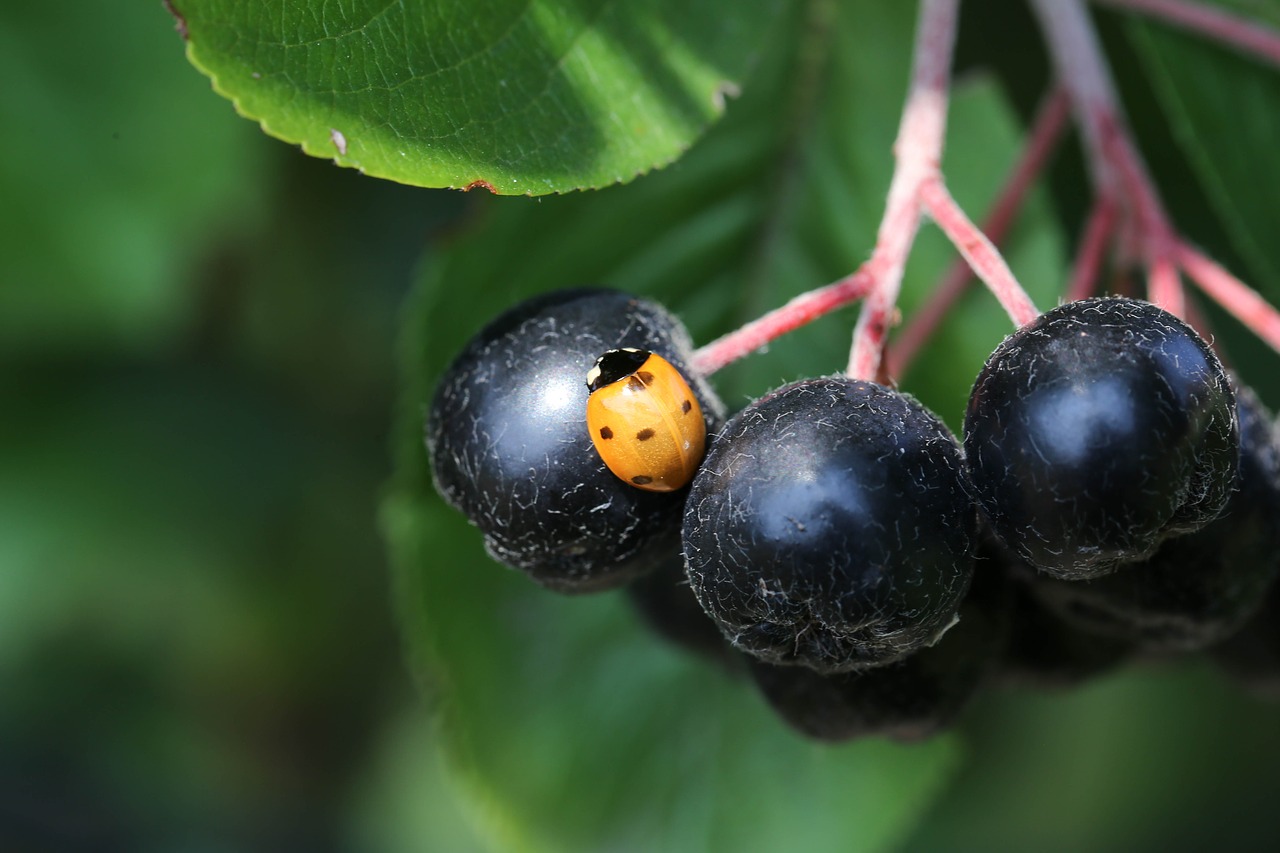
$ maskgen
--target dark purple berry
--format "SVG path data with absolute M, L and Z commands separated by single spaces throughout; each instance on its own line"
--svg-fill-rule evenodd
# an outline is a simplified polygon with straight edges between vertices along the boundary
M 975 381 L 965 419 L 965 452 L 976 497 L 994 533 L 1020 557 L 1050 575 L 1072 580 L 1106 575 L 1122 563 L 1149 557 L 1166 537 L 1192 532 L 1218 516 L 1225 505 L 1234 481 L 1238 452 L 1234 397 L 1220 363 L 1202 339 L 1184 322 L 1146 302 L 1119 298 L 1099 298 L 1061 305 L 1010 336 L 993 353 Z
M 1166 540 L 1151 558 L 1123 566 L 1113 574 L 1083 583 L 1043 579 L 1033 585 L 1034 593 L 1055 612 L 1085 630 L 1138 643 L 1152 650 L 1189 650 L 1207 647 L 1233 634 L 1260 605 L 1280 566 L 1280 455 L 1273 441 L 1270 416 L 1249 389 L 1237 389 L 1237 406 L 1240 434 L 1240 457 L 1236 486 L 1222 515 L 1198 531 Z
M 1063 620 L 1043 605 L 1021 584 L 1014 582 L 1013 622 L 1008 650 L 1001 667 L 1002 680 L 1010 684 L 1041 689 L 1063 689 L 1076 686 L 1114 670 L 1133 656 L 1134 647 L 1132 643 L 1082 630 Z
M 497 560 L 524 571 L 541 584 L 563 592 L 585 592 L 618 587 L 678 552 L 678 526 L 686 492 L 652 493 L 629 486 L 609 472 L 595 449 L 585 426 L 587 372 L 604 351 L 630 346 L 661 354 L 690 381 L 711 430 L 724 410 L 707 385 L 685 368 L 691 347 L 688 335 L 675 317 L 655 304 L 608 290 L 569 290 L 542 295 L 510 309 L 481 331 L 454 360 L 440 381 L 426 422 L 426 442 L 438 491 L 484 533 L 486 550 Z
M 801 381 L 769 393 L 735 416 L 716 439 L 692 485 L 684 519 L 683 538 L 687 572 L 698 600 L 736 647 L 773 664 L 799 664 L 828 674 L 889 663 L 933 642 L 951 622 L 971 578 L 977 517 L 962 483 L 963 469 L 958 443 L 944 425 L 913 398 L 871 383 L 835 377 Z
M 919 741 L 948 729 L 999 664 L 1008 635 L 1010 598 L 1009 582 L 999 573 L 978 571 L 959 611 L 959 620 L 935 644 L 894 663 L 857 672 L 824 675 L 803 667 L 772 665 L 753 659 L 749 670 L 765 699 L 787 723 L 809 737 L 830 742 L 868 736 L 885 736 L 902 741 Z
M 979 548 L 975 573 L 991 572 L 1009 578 L 1011 602 L 1010 636 L 1000 666 L 1000 679 L 1008 684 L 1043 689 L 1059 689 L 1073 687 L 1114 669 L 1132 656 L 1135 644 L 1082 630 L 1062 619 L 1042 604 L 1028 589 L 1029 584 L 1043 577 L 1032 567 L 1013 556 L 994 537 L 986 535 Z
M 677 555 L 626 586 L 627 598 L 648 627 L 665 639 L 686 650 L 723 664 L 729 663 L 737 658 L 716 625 L 699 604 L 690 587 L 685 573 L 682 559 Z

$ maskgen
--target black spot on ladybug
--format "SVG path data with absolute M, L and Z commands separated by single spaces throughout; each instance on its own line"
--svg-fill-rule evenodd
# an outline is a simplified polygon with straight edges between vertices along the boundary
M 629 390 L 636 392 L 645 390 L 646 386 L 636 375 L 634 375 L 628 378 L 628 386 Z
M 690 400 L 686 399 L 682 402 L 681 409 L 683 414 L 688 414 L 692 408 Z
M 638 475 L 631 478 L 631 483 L 638 485 L 646 485 L 652 482 L 652 478 L 644 475 Z
M 614 434 L 610 427 L 604 425 L 599 431 L 600 437 L 605 440 L 612 439 Z
M 638 371 L 635 375 L 643 384 L 647 386 L 652 384 L 654 380 L 654 376 L 651 372 L 645 371 Z
M 646 441 L 652 438 L 655 434 L 655 430 L 652 428 L 646 428 L 636 433 L 636 439 L 640 441 Z

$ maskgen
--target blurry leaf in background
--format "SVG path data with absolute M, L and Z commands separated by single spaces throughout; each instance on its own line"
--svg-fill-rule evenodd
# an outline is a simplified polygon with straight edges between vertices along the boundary
M 359 853 L 479 853 L 493 849 L 467 821 L 464 807 L 454 781 L 447 776 L 440 740 L 436 735 L 435 718 L 416 703 L 408 703 L 398 715 L 390 715 L 381 726 L 370 763 L 357 780 L 357 792 L 349 808 L 349 828 L 346 834 L 350 849 Z
M 422 713 L 409 687 L 389 617 L 385 556 L 374 525 L 376 496 L 385 476 L 393 318 L 428 233 L 454 219 L 463 199 L 364 179 L 273 142 L 235 115 L 183 58 L 181 41 L 160 1 L 76 8 L 23 3 L 0 14 L 0 113 L 9 146 L 0 173 L 5 222 L 0 234 L 0 850 L 400 850 L 408 832 L 430 847 L 434 835 L 408 807 L 382 810 L 376 832 L 366 826 L 369 792 L 395 782 L 440 804 L 436 824 L 449 840 L 461 837 L 443 822 L 450 796 L 432 765 L 401 767 L 381 756 L 406 715 Z
M 263 195 L 265 140 L 243 121 L 211 114 L 207 82 L 182 70 L 180 40 L 156 2 L 78 3 L 73 15 L 61 4 L 8 3 L 0 20 L 0 126 L 5 128 L 5 156 L 0 159 L 0 197 L 6 201 L 5 227 L 0 229 L 0 354 L 111 347 L 139 353 L 174 341 L 190 320 L 196 296 L 186 272 L 211 242 L 253 228 Z
M 397 3 L 363 0 L 335 4 L 324 0 L 172 0 L 190 39 L 189 57 L 246 116 L 258 120 L 268 133 L 367 174 L 420 186 L 465 188 L 477 183 L 501 194 L 541 194 L 624 182 L 675 159 L 723 112 L 725 99 L 734 93 L 782 3 L 772 0 L 727 5 L 721 0 L 658 0 L 639 4 L 600 0 L 407 0 Z
M 870 252 L 891 170 L 891 148 L 907 77 L 914 12 L 908 4 L 817 4 L 775 22 L 777 44 L 728 116 L 685 158 L 667 170 L 610 192 L 537 201 L 489 200 L 479 227 L 433 258 L 406 316 L 405 378 L 395 488 L 384 510 L 384 526 L 392 544 L 402 625 L 416 667 L 438 699 L 449 762 L 472 802 L 473 821 L 505 848 L 543 850 L 634 849 L 739 849 L 876 850 L 902 840 L 957 764 L 956 743 L 946 737 L 910 748 L 875 740 L 836 748 L 807 743 L 774 718 L 748 684 L 674 653 L 642 630 L 620 595 L 559 598 L 485 558 L 476 531 L 433 494 L 421 439 L 421 415 L 438 374 L 471 333 L 501 310 L 536 292 L 594 282 L 653 296 L 682 314 L 700 340 L 853 269 Z M 1020 133 L 992 86 L 976 79 L 954 104 L 956 194 L 981 210 L 1018 150 Z M 838 372 L 846 361 L 854 314 L 843 312 L 795 334 L 715 379 L 731 408 L 790 377 Z M 907 385 L 957 423 L 973 374 L 1010 325 L 991 298 L 976 291 L 957 314 L 958 328 Z M 1012 243 L 1012 263 L 1035 282 L 1042 299 L 1059 286 L 1064 262 L 1043 203 L 1036 201 Z M 908 305 L 918 301 L 954 256 L 939 235 L 926 233 L 909 270 Z
M 426 244 L 463 214 L 470 198 L 459 193 L 427 191 L 365 177 L 298 154 L 285 146 L 275 146 L 280 155 L 272 176 L 272 191 L 260 214 L 261 224 L 248 238 L 218 246 L 217 263 L 204 266 L 199 276 L 205 307 L 189 344 L 197 348 L 228 348 L 242 360 L 283 379 L 327 415 L 365 420 L 364 427 L 382 436 L 387 430 L 386 402 L 394 385 L 394 345 L 399 307 Z M 222 105 L 210 94 L 212 107 Z
M 1274 849 L 1280 835 L 1274 816 L 1275 791 L 1280 790 L 1280 727 L 1275 704 L 1246 696 L 1201 661 L 1185 660 L 1163 664 L 1149 662 L 1072 690 L 1000 690 L 978 702 L 969 716 L 967 763 L 953 787 L 905 845 L 908 850 L 1022 850 L 1105 853 Z
M 551 595 L 484 559 L 465 522 L 433 499 L 396 497 L 385 508 L 386 527 L 397 547 L 398 595 L 411 648 L 439 702 L 446 755 L 477 829 L 501 850 L 742 850 L 746 849 L 877 850 L 900 839 L 957 763 L 956 744 L 946 738 L 915 748 L 874 741 L 845 747 L 815 746 L 784 728 L 744 683 L 670 649 L 644 630 L 619 593 L 575 599 Z
M 192 366 L 28 369 L 3 381 L 6 414 L 0 432 L 0 685 L 0 740 L 46 759 L 65 762 L 98 787 L 96 797 L 134 841 L 190 842 L 202 837 L 254 846 L 274 836 L 309 843 L 333 834 L 343 815 L 324 806 L 343 800 L 352 768 L 363 763 L 370 729 L 391 699 L 398 667 L 387 621 L 381 551 L 371 526 L 373 498 L 382 470 L 378 446 L 348 445 L 330 423 L 313 424 L 245 373 Z M 55 783 L 40 808 L 13 816 L 21 824 L 48 815 L 50 834 L 61 831 Z M 22 771 L 0 757 L 0 777 Z

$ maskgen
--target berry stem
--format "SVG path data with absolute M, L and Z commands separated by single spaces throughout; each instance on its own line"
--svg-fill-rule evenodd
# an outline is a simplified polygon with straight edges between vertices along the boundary
M 928 179 L 938 176 L 944 140 L 951 64 L 960 0 L 922 0 L 915 41 L 911 82 L 894 148 L 895 168 L 872 256 L 853 273 L 823 288 L 798 296 L 783 306 L 695 351 L 690 367 L 706 376 L 733 361 L 757 350 L 774 339 L 833 310 L 865 297 L 867 302 L 858 318 L 851 348 L 849 371 L 854 378 L 874 379 L 879 376 L 884 345 L 900 287 L 903 270 L 922 217 L 921 187 Z
M 1093 0 L 1096 4 L 1145 14 L 1157 19 L 1180 26 L 1190 31 L 1221 42 L 1240 51 L 1252 54 L 1273 64 L 1280 65 L 1280 32 L 1259 22 L 1235 15 L 1225 10 L 1186 0 Z
M 994 244 L 999 245 L 1008 233 L 1028 192 L 1044 169 L 1062 137 L 1069 114 L 1070 102 L 1064 89 L 1056 86 L 1043 100 L 1036 114 L 1021 154 L 982 225 L 982 230 Z M 896 378 L 903 375 L 919 350 L 945 318 L 948 312 L 973 280 L 973 270 L 963 257 L 953 264 L 935 288 L 928 302 L 915 312 L 887 352 L 888 373 Z
M 1091 177 L 1096 190 L 1102 195 L 1118 195 L 1122 185 L 1104 139 L 1103 126 L 1097 117 L 1118 114 L 1118 100 L 1092 26 L 1078 0 L 1031 0 L 1032 8 L 1037 14 L 1056 67 L 1060 84 L 1067 89 L 1077 121 L 1082 131 Z
M 1178 269 L 1172 257 L 1173 244 L 1169 243 L 1168 254 L 1161 254 L 1152 261 L 1148 276 L 1148 299 L 1175 316 L 1186 319 L 1185 297 Z
M 1097 198 L 1089 215 L 1075 260 L 1066 295 L 1066 302 L 1076 301 L 1091 296 L 1096 290 L 1103 257 L 1113 233 L 1118 213 L 1117 205 L 1111 197 L 1103 195 Z
M 1115 164 L 1132 205 L 1137 244 L 1146 261 L 1148 272 L 1148 299 L 1178 317 L 1184 316 L 1185 308 L 1184 297 L 1175 262 L 1176 236 L 1144 164 L 1130 136 L 1120 123 L 1120 115 L 1118 111 L 1097 117 L 1104 140 L 1104 150 Z
M 994 245 L 971 221 L 952 197 L 940 177 L 935 177 L 921 184 L 920 195 L 925 209 L 957 248 L 975 272 L 988 286 L 1016 326 L 1021 326 L 1035 319 L 1040 313 L 1018 282 Z
M 828 313 L 860 299 L 870 290 L 873 284 L 871 275 L 862 268 L 849 276 L 827 286 L 799 295 L 782 306 L 696 350 L 691 360 L 691 367 L 694 372 L 704 375 L 710 375 L 730 363 L 760 349 L 775 339 Z
M 1146 261 L 1148 272 L 1148 297 L 1180 317 L 1186 313 L 1186 303 L 1178 273 L 1183 271 L 1208 295 L 1275 350 L 1280 351 L 1280 313 L 1254 291 L 1175 232 L 1127 129 L 1090 22 L 1080 0 L 1032 0 L 1060 76 L 1069 90 L 1084 136 L 1100 207 L 1114 199 L 1120 215 L 1128 214 L 1120 232 L 1130 233 Z M 1184 21 L 1212 22 L 1214 28 L 1196 25 L 1195 29 L 1213 34 L 1233 33 L 1238 38 L 1250 32 L 1252 42 L 1277 51 L 1267 57 L 1280 60 L 1280 36 L 1269 35 L 1265 28 L 1170 0 L 1130 0 L 1126 5 L 1165 12 L 1179 9 Z M 1108 224 L 1092 221 L 1111 215 L 1096 207 L 1086 234 L 1095 229 L 1105 233 Z
M 1280 352 L 1280 313 L 1255 291 L 1211 259 L 1184 241 L 1178 241 L 1175 245 L 1177 262 L 1192 281 L 1246 327 L 1274 349 Z
M 1180 317 L 1185 307 L 1174 256 L 1175 235 L 1144 163 L 1129 134 L 1111 77 L 1091 22 L 1081 0 L 1032 0 L 1060 79 L 1069 91 L 1083 135 L 1094 187 L 1100 197 L 1116 199 L 1122 206 L 1120 213 L 1130 215 L 1136 239 L 1148 271 L 1148 299 Z
M 958 17 L 958 0 L 922 0 L 915 40 L 911 81 L 894 148 L 895 168 L 872 257 L 860 268 L 872 276 L 874 282 L 855 326 L 848 368 L 850 377 L 873 381 L 879 374 L 886 338 L 895 307 L 905 264 L 921 220 L 919 189 L 925 181 L 939 173 L 944 140 L 951 64 Z
M 894 147 L 895 167 L 872 255 L 856 271 L 834 283 L 795 298 L 785 305 L 695 351 L 691 367 L 705 376 L 760 348 L 781 335 L 862 297 L 866 300 L 855 327 L 847 371 L 852 378 L 874 381 L 889 381 L 884 356 L 888 332 L 892 324 L 905 265 L 926 209 L 1019 326 L 1039 314 L 991 241 L 972 222 L 949 194 L 941 172 L 949 93 L 951 63 L 957 25 L 959 0 L 922 0 L 914 44 L 911 80 Z M 1009 210 L 1000 214 L 1009 220 L 1061 131 L 1062 117 L 1054 119 L 1053 112 L 1066 112 L 1060 103 L 1045 118 L 1044 138 L 1036 143 L 1037 152 L 1023 175 L 1016 171 Z

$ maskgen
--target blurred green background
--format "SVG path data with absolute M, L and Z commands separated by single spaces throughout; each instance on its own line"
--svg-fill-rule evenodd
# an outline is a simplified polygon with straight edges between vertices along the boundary
M 402 663 L 390 607 L 385 551 L 376 524 L 377 503 L 391 466 L 387 444 L 397 312 L 424 245 L 464 209 L 464 199 L 361 178 L 269 139 L 235 112 L 184 59 L 184 47 L 160 1 L 6 5 L 0 16 L 0 125 L 9 141 L 0 169 L 0 692 L 0 850 L 400 850 L 469 848 L 448 840 L 455 812 L 438 782 L 427 716 Z
M 376 517 L 391 470 L 398 319 L 411 285 L 451 267 L 485 264 L 483 247 L 435 255 L 485 211 L 540 204 L 425 191 L 364 178 L 269 139 L 235 113 L 183 59 L 183 46 L 158 1 L 104 4 L 9 3 L 0 14 L 0 121 L 7 149 L 0 161 L 0 700 L 0 851 L 192 850 L 466 851 L 484 848 L 462 813 L 485 816 L 444 778 L 430 704 L 411 678 L 397 637 L 388 560 Z M 936 804 L 892 836 L 908 849 L 1175 850 L 1265 848 L 1280 841 L 1280 709 L 1242 694 L 1197 660 L 1132 667 L 1069 696 L 998 690 L 972 708 L 953 754 L 964 756 Z M 714 681 L 721 700 L 756 704 L 749 690 L 645 637 L 615 596 L 535 606 L 576 609 L 645 648 L 632 659 L 691 683 Z M 481 584 L 530 594 L 525 583 L 483 560 L 475 532 L 451 518 L 435 532 L 436 560 L 468 560 L 486 572 Z M 967 362 L 913 388 L 953 420 Z M 550 278 L 451 298 L 476 301 L 456 339 L 519 291 L 555 285 Z M 796 367 L 784 346 L 762 374 L 725 374 L 734 399 Z M 701 337 L 726 321 L 724 305 L 692 296 L 679 306 Z M 1272 358 L 1242 342 L 1239 359 L 1257 385 L 1275 384 Z M 1025 241 L 1028 263 L 1059 263 L 1064 249 L 1045 237 Z M 979 91 L 952 123 L 982 122 L 987 102 Z M 761 798 L 791 811 L 784 778 Z M 915 276 L 926 282 L 947 255 L 936 240 L 923 248 L 939 260 Z M 974 179 L 989 185 L 1003 169 L 991 163 Z M 845 326 L 829 325 L 824 340 L 847 341 Z M 752 291 L 768 308 L 778 294 Z M 680 259 L 678 241 L 662 257 Z

